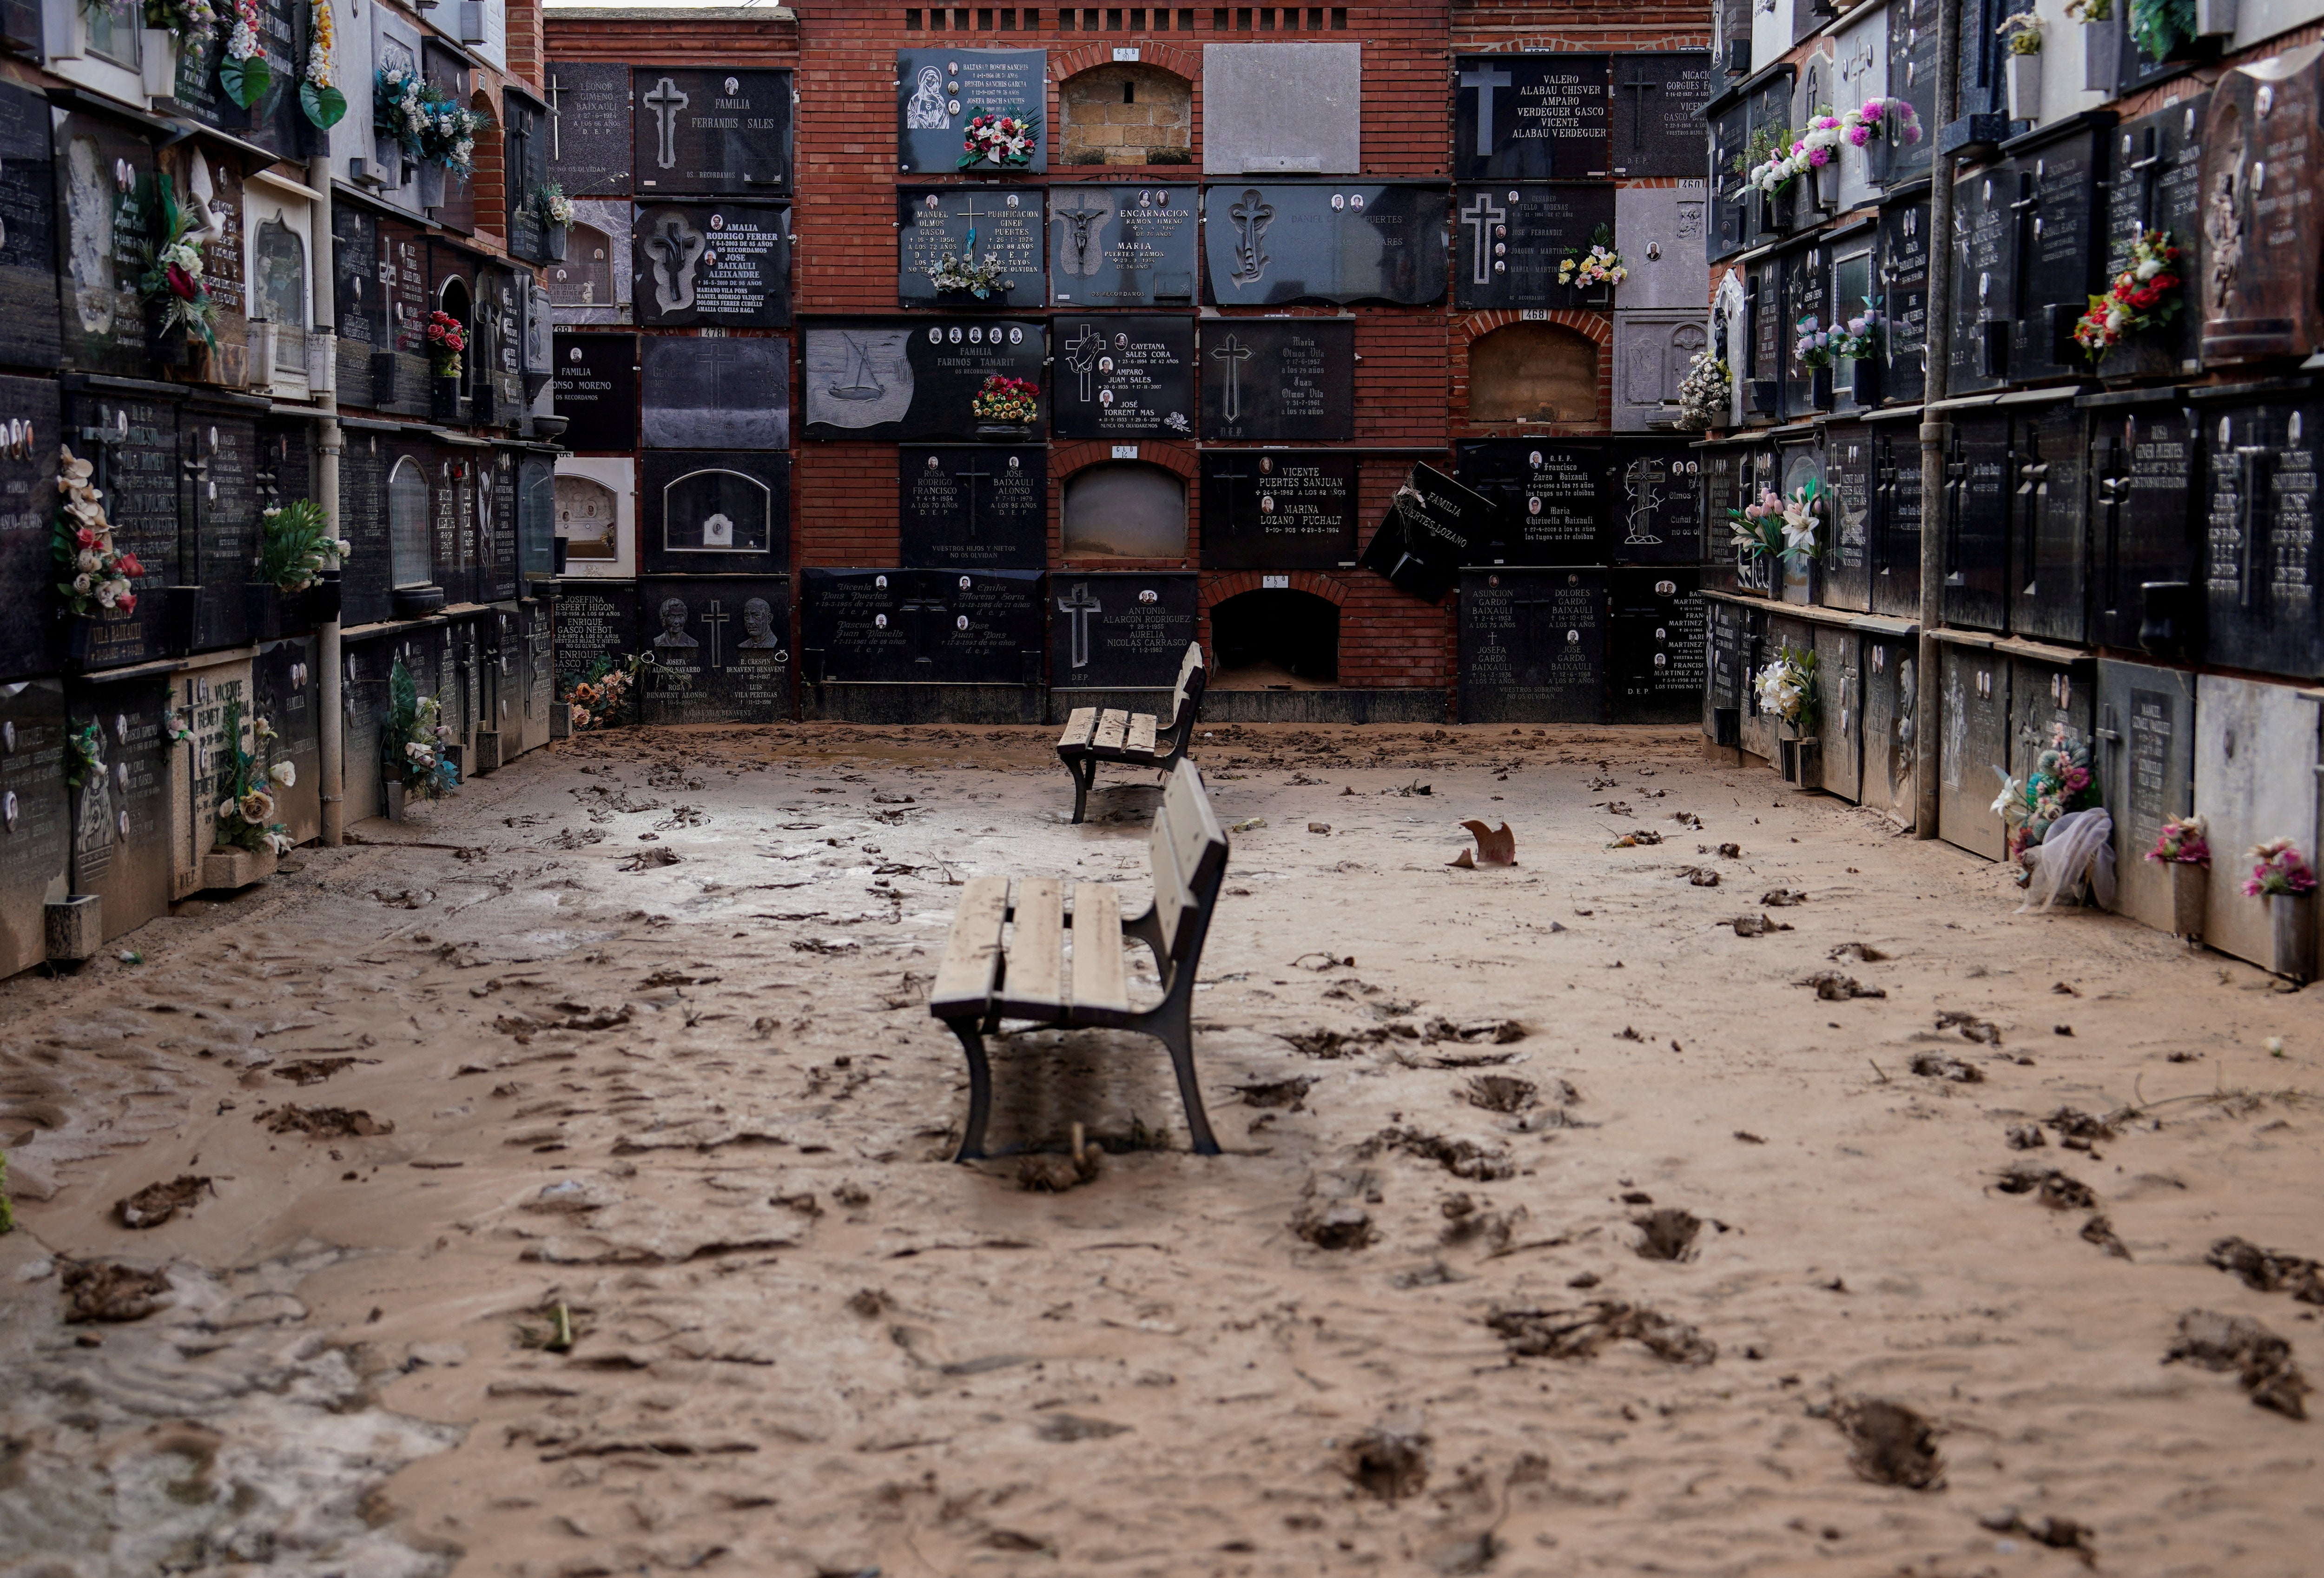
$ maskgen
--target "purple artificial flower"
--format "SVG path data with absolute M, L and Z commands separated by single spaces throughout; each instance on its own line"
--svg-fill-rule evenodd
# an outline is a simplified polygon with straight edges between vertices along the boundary
M 1830 151 L 1822 146 L 1810 151 L 1809 161 L 1812 166 L 1821 167 L 1829 161 Z

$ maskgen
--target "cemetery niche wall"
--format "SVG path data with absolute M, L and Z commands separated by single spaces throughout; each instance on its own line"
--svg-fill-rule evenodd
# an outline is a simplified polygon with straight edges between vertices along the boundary
M 1470 571 L 1460 577 L 1460 711 L 1464 723 L 1601 723 L 1607 715 L 1608 586 L 1604 571 L 1517 570 Z
M 1205 568 L 1323 568 L 1352 567 L 1356 560 L 1358 457 L 1329 451 L 1210 450 L 1202 456 L 1202 562 Z
M 1302 301 L 1381 300 L 1416 307 L 1438 300 L 1445 289 L 1445 237 L 1450 200 L 1443 188 L 1416 185 L 1254 184 L 1236 182 L 1205 187 L 1204 235 L 1209 300 L 1219 306 L 1278 305 Z
M 902 566 L 907 568 L 1039 569 L 1046 564 L 1047 546 L 1047 450 L 1035 446 L 1006 448 L 905 445 L 898 452 L 899 533 Z
M 1069 699 L 1069 693 L 1116 690 L 1167 690 L 1175 684 L 1187 646 L 1196 640 L 1198 615 L 1197 577 L 1192 573 L 1084 573 L 1077 570 L 1051 575 L 1046 591 L 1050 684 L 1060 706 L 1091 704 Z
M 1046 438 L 1049 411 L 1047 326 L 1039 320 L 1003 319 L 909 323 L 877 318 L 807 324 L 802 331 L 805 436 L 810 439 L 883 439 L 1024 443 Z
M 638 692 L 639 721 L 648 724 L 770 723 L 789 717 L 792 708 L 788 581 L 781 577 L 646 577 L 637 582 L 636 597 L 641 618 L 638 650 L 651 653 L 652 666 L 642 671 Z

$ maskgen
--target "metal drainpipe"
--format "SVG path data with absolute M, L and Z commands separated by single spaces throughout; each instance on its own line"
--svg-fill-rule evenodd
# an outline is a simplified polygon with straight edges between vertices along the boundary
M 320 388 L 311 391 L 323 411 L 318 422 L 318 497 L 336 536 L 340 531 L 340 461 L 343 441 L 337 413 L 335 293 L 336 281 L 332 224 L 332 161 L 327 152 L 309 160 L 308 183 L 318 195 L 311 229 L 313 323 L 320 355 L 309 354 L 310 373 L 320 365 Z M 319 726 L 321 841 L 327 848 L 343 845 L 345 826 L 344 693 L 340 619 L 336 615 L 318 631 L 321 689 Z
M 1921 452 L 1920 631 L 1917 642 L 1914 721 L 1914 834 L 1918 839 L 1934 839 L 1939 830 L 1941 719 L 1941 646 L 1934 634 L 1943 623 L 1945 558 L 1945 448 L 1950 425 L 1926 408 L 1947 397 L 1951 339 L 1954 259 L 1952 156 L 1940 152 L 1933 158 L 1930 213 L 1923 420 L 1919 428 Z M 1958 109 L 1961 0 L 1938 0 L 1937 123 L 1946 125 Z

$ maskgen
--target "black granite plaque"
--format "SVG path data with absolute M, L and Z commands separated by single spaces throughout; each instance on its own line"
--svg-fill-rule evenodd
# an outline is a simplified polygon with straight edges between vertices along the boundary
M 1787 259 L 1781 254 L 1756 259 L 1744 265 L 1748 322 L 1747 368 L 1737 370 L 1745 381 L 1746 415 L 1774 418 L 1780 411 L 1781 392 L 1792 340 L 1784 313 L 1784 279 Z
M 386 307 L 379 278 L 377 222 L 372 212 L 347 200 L 332 205 L 332 263 L 336 313 L 338 399 L 343 405 L 369 408 L 373 403 L 371 360 L 374 351 L 386 348 L 383 320 Z
M 135 286 L 144 265 L 141 248 L 148 232 L 154 167 L 152 146 L 143 134 L 101 116 L 74 110 L 57 116 L 55 129 L 59 285 L 62 291 L 62 355 L 69 366 L 135 375 L 148 370 L 144 316 Z
M 145 573 L 132 579 L 138 602 L 134 612 L 93 621 L 88 667 L 118 667 L 162 656 L 170 586 L 186 583 L 192 565 L 181 561 L 180 523 L 179 403 L 176 400 L 85 391 L 69 393 L 64 415 L 75 456 L 92 461 L 118 549 L 136 557 Z
M 58 383 L 51 379 L 0 376 L 0 584 L 14 594 L 0 603 L 0 680 L 57 671 L 62 623 L 57 616 L 59 599 L 51 588 L 59 577 L 51 552 L 52 531 L 60 506 L 57 486 L 60 409 Z M 87 448 L 75 442 L 77 456 Z
M 1920 613 L 1920 540 L 1922 525 L 1922 455 L 1914 420 L 1874 423 L 1874 494 L 1870 523 L 1869 601 L 1872 613 L 1917 619 Z
M 1194 304 L 1199 257 L 1197 211 L 1200 189 L 1194 187 L 1058 186 L 1048 192 L 1050 302 L 1060 307 L 1130 307 Z
M 580 452 L 628 452 L 636 448 L 640 396 L 637 337 L 624 334 L 558 334 L 554 337 L 554 411 L 569 421 L 560 439 L 567 448 Z
M 1701 456 L 1686 439 L 1615 439 L 1610 446 L 1609 494 L 1612 518 L 1606 541 L 1611 561 L 1620 564 L 1650 565 L 1695 564 L 1700 559 L 1700 531 L 1705 502 Z
M 1352 437 L 1355 376 L 1352 321 L 1342 319 L 1256 320 L 1244 318 L 1204 320 L 1200 332 L 1202 436 L 1209 440 L 1298 443 L 1345 442 Z
M 1906 100 L 1923 135 L 1913 141 L 1891 140 L 1886 146 L 1884 180 L 1891 184 L 1927 176 L 1941 120 L 1937 113 L 1936 51 L 1940 33 L 1938 0 L 1897 0 L 1887 9 L 1886 96 Z
M 1051 429 L 1057 438 L 1194 438 L 1195 409 L 1194 394 L 1195 320 L 1188 317 L 1061 314 L 1052 320 L 1057 336 Z
M 1446 282 L 1444 238 L 1450 203 L 1444 188 L 1412 185 L 1259 184 L 1227 181 L 1204 189 L 1204 242 L 1210 300 L 1221 306 L 1275 305 L 1306 300 L 1386 300 L 1406 305 L 1425 305 L 1442 299 Z
M 1792 253 L 1785 260 L 1784 278 L 1782 415 L 1787 419 L 1802 417 L 1820 409 L 1814 401 L 1813 371 L 1800 360 L 1797 349 L 1802 321 L 1812 318 L 1817 326 L 1829 329 L 1831 311 L 1830 257 L 1820 243 Z
M 787 196 L 791 189 L 792 132 L 792 76 L 788 71 L 697 69 L 649 67 L 637 69 L 632 78 L 635 189 L 639 197 L 676 195 Z
M 2172 401 L 2095 410 L 2089 412 L 2092 533 L 2096 558 L 2092 578 L 2092 639 L 2107 646 L 2134 651 L 2144 647 L 2148 583 L 2192 588 L 2199 584 L 2201 569 L 2200 519 L 2196 505 L 2202 472 L 2203 444 L 2194 411 Z M 2163 594 L 2156 611 L 2168 616 L 2172 628 L 2154 632 L 2157 656 L 2191 655 L 2196 649 L 2199 599 Z
M 1455 57 L 1454 175 L 1463 179 L 1604 179 L 1611 175 L 1610 59 L 1601 54 L 1459 55 Z
M 1929 255 L 1926 233 L 1929 211 L 1926 190 L 1885 205 L 1880 215 L 1877 256 L 1883 324 L 1882 342 L 1885 357 L 1880 391 L 1885 399 L 1908 404 L 1923 398 L 1925 378 Z
M 1714 743 L 1731 745 L 1738 743 L 1735 738 L 1721 739 L 1720 712 L 1730 709 L 1740 715 L 1745 687 L 1742 641 L 1743 610 L 1730 603 L 1706 600 L 1709 629 L 1706 678 L 1701 709 L 1704 734 Z
M 13 974 L 44 960 L 43 907 L 52 885 L 67 875 L 72 831 L 64 767 L 66 709 L 60 680 L 37 679 L 0 685 L 0 968 Z
M 2098 368 L 2107 377 L 2172 374 L 2190 368 L 2199 357 L 2201 315 L 2188 295 L 2201 278 L 2200 165 L 2209 95 L 2183 99 L 2155 113 L 2122 123 L 2112 134 L 2112 177 L 2106 192 L 2106 257 L 2098 291 L 2129 265 L 2132 244 L 2145 231 L 2163 230 L 2181 254 L 2176 270 L 2188 284 L 2182 287 L 2183 308 L 2171 324 L 2128 337 L 2107 353 Z
M 659 204 L 636 207 L 632 234 L 633 297 L 640 323 L 665 327 L 778 328 L 789 324 L 790 210 L 787 206 L 751 205 Z
M 1047 171 L 1048 131 L 1046 121 L 1047 54 L 1044 50 L 899 50 L 896 60 L 898 158 L 900 170 L 908 173 L 949 174 L 957 170 L 987 174 Z M 1013 116 L 1028 124 L 1031 146 L 1021 154 L 1005 153 L 1000 162 L 967 148 L 969 122 L 989 114 Z
M 478 471 L 484 450 L 467 446 L 443 446 L 433 456 L 434 475 L 432 538 L 433 578 L 444 590 L 450 604 L 477 600 L 477 577 L 482 557 L 482 521 L 478 511 L 483 480 Z
M 1175 685 L 1187 646 L 1196 639 L 1198 599 L 1197 577 L 1191 573 L 1083 573 L 1052 576 L 1047 587 L 1051 685 L 1056 689 L 1167 689 Z
M 938 618 L 942 608 L 920 578 L 924 571 L 808 568 L 802 573 L 800 617 L 802 671 L 809 683 L 911 683 L 929 678 L 923 658 L 922 624 Z
M 1046 327 L 1040 320 L 904 322 L 889 318 L 812 326 L 804 329 L 806 437 L 827 439 L 928 439 L 1020 444 L 1038 441 L 1046 434 L 1049 401 Z M 1009 420 L 989 402 L 1006 395 L 998 380 L 1029 382 L 1038 392 L 1030 420 Z
M 1356 561 L 1357 457 L 1332 452 L 1211 450 L 1202 456 L 1202 565 L 1207 568 L 1328 568 L 1352 565 Z
M 1698 177 L 1703 156 L 1702 109 L 1714 94 L 1709 51 L 1686 51 L 1663 53 L 1618 54 L 1612 59 L 1612 175 L 1626 179 Z
M 1870 603 L 1872 509 L 1877 481 L 1874 432 L 1868 423 L 1835 423 L 1826 428 L 1824 477 L 1829 501 L 1824 519 L 1825 552 L 1821 564 L 1821 599 L 1823 605 L 1868 613 Z
M 150 677 L 100 684 L 73 682 L 69 692 L 69 710 L 73 729 L 97 724 L 99 761 L 71 797 L 73 892 L 98 894 L 103 900 L 103 927 L 106 937 L 118 937 L 166 912 L 171 900 L 173 874 L 169 761 L 170 682 L 165 678 Z
M 1604 441 L 1556 438 L 1466 440 L 1456 446 L 1458 480 L 1498 506 L 1489 531 L 1473 548 L 1473 557 L 1463 562 L 1482 565 L 1594 565 L 1608 562 L 1615 504 L 1609 449 Z
M 901 562 L 907 568 L 978 569 L 1038 569 L 1046 563 L 1047 533 L 1047 450 L 1037 447 L 1008 448 L 904 446 L 898 451 Z
M 1501 512 L 1493 502 L 1425 463 L 1415 463 L 1359 562 L 1384 577 L 1401 590 L 1434 602 L 1458 582 L 1462 567 L 1476 563 L 1499 526 Z
M 586 678 L 597 659 L 604 658 L 617 665 L 641 650 L 641 597 L 637 583 L 564 581 L 558 583 L 554 606 L 556 681 L 559 700 L 568 697 L 572 686 Z
M 1700 592 L 1699 572 L 1690 568 L 1615 570 L 1609 574 L 1609 717 L 1614 723 L 1685 723 L 1700 713 L 1707 674 L 1707 603 Z
M 253 712 L 267 719 L 276 736 L 263 758 L 269 764 L 289 761 L 294 769 L 292 785 L 274 788 L 279 819 L 288 826 L 293 838 L 302 843 L 321 834 L 320 715 L 321 679 L 317 669 L 318 639 L 311 634 L 262 643 L 253 664 Z
M 1560 264 L 1586 256 L 1600 226 L 1611 238 L 1616 211 L 1615 189 L 1607 183 L 1543 186 L 1462 186 L 1458 190 L 1454 233 L 1455 305 L 1462 310 L 1563 308 L 1606 304 L 1612 289 L 1558 283 Z
M 904 572 L 920 578 L 920 596 L 939 609 L 933 617 L 923 616 L 920 640 L 928 678 L 937 683 L 1037 686 L 1041 683 L 1047 622 L 1041 574 L 1031 571 L 922 571 Z
M 770 723 L 790 715 L 789 582 L 784 577 L 687 577 L 641 578 L 637 586 L 642 642 L 654 666 L 641 673 L 639 689 L 641 721 L 649 724 Z
M 339 531 L 354 549 L 344 564 L 341 576 L 342 623 L 347 629 L 386 620 L 391 614 L 391 553 L 385 504 L 386 464 L 378 433 L 363 427 L 345 427 L 340 467 Z
M 2015 229 L 2011 206 L 2019 198 L 2017 170 L 2006 161 L 1955 182 L 1953 223 L 1958 254 L 1952 329 L 1950 392 L 1957 394 L 1997 387 L 2007 378 L 2011 316 L 2016 295 L 2012 274 Z
M 1607 718 L 1608 588 L 1605 572 L 1497 570 L 1468 572 L 1459 577 L 1459 663 L 1461 718 L 1470 723 L 1601 723 Z
M 2018 407 L 2012 422 L 2011 461 L 2015 468 L 2011 492 L 2013 565 L 2008 587 L 2009 630 L 2034 639 L 2080 645 L 2088 639 L 2089 549 L 2085 500 L 2086 453 L 2082 413 L 2070 398 Z
M 2023 139 L 2014 143 L 2019 201 L 2012 205 L 2014 256 L 2011 349 L 2008 374 L 2013 382 L 2070 375 L 2088 370 L 2087 357 L 2072 337 L 2075 325 L 2100 284 L 2099 271 L 2107 251 L 2105 201 L 2112 128 L 2101 116 L 2083 116 L 2071 123 L 2071 131 L 2037 142 Z
M 548 68 L 547 95 L 553 108 L 549 129 L 549 172 L 568 196 L 628 196 L 632 189 L 631 161 L 634 146 L 631 120 L 631 74 L 628 67 L 607 63 L 582 63 L 551 60 Z
M 0 86 L 0 360 L 23 366 L 53 365 L 60 355 L 58 325 L 57 198 L 53 189 L 50 107 L 42 96 L 11 84 Z
M 2008 534 L 2012 479 L 2008 450 L 2009 425 L 2006 416 L 1986 409 L 1955 412 L 1947 458 L 1943 519 L 1946 577 L 1942 607 L 1948 623 L 1996 631 L 2006 628 Z
M 1748 105 L 1740 101 L 1729 106 L 1711 121 L 1711 149 L 1708 189 L 1711 198 L 1710 220 L 1706 226 L 1707 260 L 1717 263 L 1733 256 L 1749 245 L 1750 200 L 1741 174 L 1733 168 L 1734 161 L 1746 154 L 1748 134 Z
M 503 88 L 502 107 L 506 235 L 511 254 L 530 262 L 547 263 L 548 226 L 540 210 L 539 194 L 549 180 L 548 114 L 516 91 Z
M 642 457 L 639 521 L 640 563 L 644 574 L 744 574 L 756 566 L 761 574 L 779 573 L 788 563 L 789 459 L 788 455 L 732 451 L 648 450 Z
M 192 527 L 191 583 L 198 587 L 194 640 L 197 650 L 240 644 L 247 639 L 246 589 L 257 549 L 256 436 L 252 419 L 207 407 L 198 399 L 189 403 L 181 416 L 180 460 L 185 477 L 181 495 L 181 521 Z
M 506 601 L 520 595 L 519 536 L 521 486 L 517 449 L 497 445 L 492 452 L 485 494 L 489 508 L 483 536 L 483 554 L 477 591 L 480 601 Z
M 956 187 L 898 189 L 898 293 L 900 305 L 978 310 L 1037 310 L 1046 302 L 1044 193 L 1039 188 Z M 940 288 L 936 277 L 950 264 L 958 265 L 964 256 L 975 268 L 996 267 L 1000 277 L 979 297 L 973 288 Z
M 780 449 L 789 445 L 789 343 L 787 339 L 648 336 L 643 338 L 640 392 L 642 438 L 648 448 Z
M 2208 461 L 2206 594 L 2209 617 L 2206 655 L 2212 663 L 2299 678 L 2315 676 L 2324 657 L 2324 626 L 2319 626 L 2319 576 L 2324 573 L 2324 558 L 2314 553 L 2317 480 L 2316 443 L 2321 411 L 2310 403 L 2283 401 L 2198 407 Z

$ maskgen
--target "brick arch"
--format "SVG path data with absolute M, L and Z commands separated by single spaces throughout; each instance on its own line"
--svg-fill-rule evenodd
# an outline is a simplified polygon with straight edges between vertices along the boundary
M 1220 603 L 1249 592 L 1263 590 L 1263 575 L 1269 573 L 1253 569 L 1223 572 L 1206 577 L 1199 583 L 1199 606 L 1204 614 Z M 1348 584 L 1331 573 L 1308 570 L 1288 571 L 1288 587 L 1284 589 L 1305 592 L 1344 609 L 1351 589 Z
M 1465 349 L 1471 342 L 1499 328 L 1525 322 L 1538 322 L 1545 319 L 1526 318 L 1517 310 L 1502 309 L 1470 314 L 1454 321 L 1459 348 Z M 1607 313 L 1578 309 L 1558 309 L 1549 310 L 1545 321 L 1582 333 L 1601 346 L 1611 346 L 1611 318 Z
M 1139 40 L 1140 57 L 1137 64 L 1157 67 L 1195 86 L 1201 79 L 1201 56 L 1198 51 Z M 1052 52 L 1051 60 L 1052 76 L 1058 84 L 1096 66 L 1115 64 L 1111 44 L 1088 44 Z
M 1082 468 L 1115 462 L 1111 440 L 1072 443 L 1053 450 L 1049 458 L 1051 482 L 1054 489 Z M 1182 445 L 1171 440 L 1139 440 L 1136 462 L 1155 464 L 1193 483 L 1199 472 L 1197 453 L 1192 445 Z

